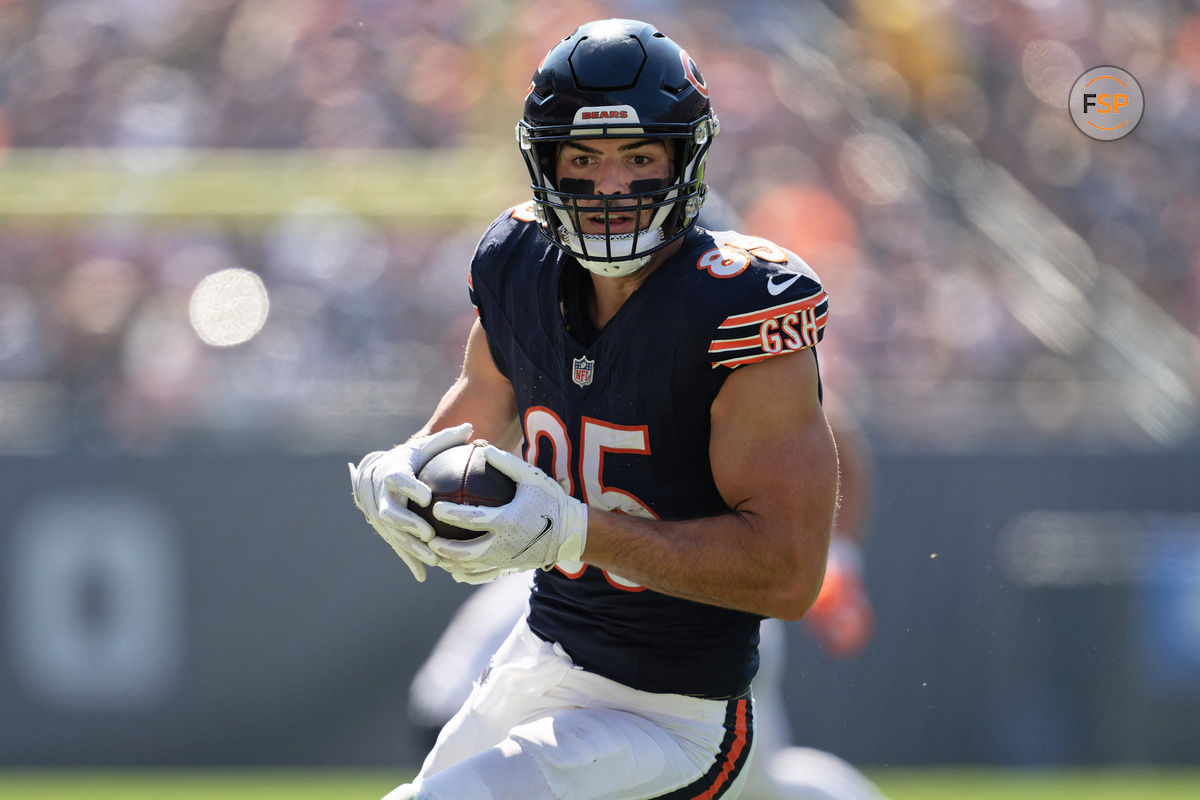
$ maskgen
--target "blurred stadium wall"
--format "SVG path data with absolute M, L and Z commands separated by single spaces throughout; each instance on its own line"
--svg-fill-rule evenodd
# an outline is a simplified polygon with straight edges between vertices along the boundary
M 13 511 L 0 528 L 4 657 L 0 665 L 0 764 L 291 764 L 417 764 L 427 742 L 406 717 L 408 681 L 466 591 L 439 574 L 417 585 L 345 500 L 345 457 L 266 455 L 251 456 L 0 458 L 0 503 Z M 880 453 L 876 519 L 867 553 L 867 580 L 878 609 L 878 636 L 866 654 L 853 662 L 831 661 L 794 629 L 786 690 L 797 739 L 864 764 L 987 763 L 1010 764 L 1193 763 L 1200 706 L 1200 627 L 1196 623 L 1200 517 L 1193 488 L 1200 479 L 1197 455 Z
M 879 609 L 879 639 L 859 662 L 829 662 L 795 636 L 788 689 L 797 737 L 861 763 L 1195 762 L 1200 700 L 1200 439 L 1197 435 L 1200 293 L 1200 16 L 1190 4 L 1065 0 L 941 3 L 813 2 L 403 2 L 299 0 L 12 0 L 0 3 L 0 709 L 0 764 L 415 764 L 423 745 L 405 718 L 406 683 L 463 591 L 443 580 L 416 586 L 353 512 L 343 463 L 405 437 L 454 377 L 471 313 L 464 288 L 467 260 L 489 218 L 529 196 L 511 133 L 532 64 L 579 21 L 609 15 L 644 16 L 689 47 L 710 85 L 723 130 L 710 158 L 710 182 L 746 230 L 800 252 L 828 283 L 834 315 L 821 353 L 824 381 L 860 419 L 879 460 L 867 576 Z M 1131 136 L 1095 143 L 1075 130 L 1064 107 L 1073 79 L 1095 64 L 1118 64 L 1139 78 L 1147 113 Z

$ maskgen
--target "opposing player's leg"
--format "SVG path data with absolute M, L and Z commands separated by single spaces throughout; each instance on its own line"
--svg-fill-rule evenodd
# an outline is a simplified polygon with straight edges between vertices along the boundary
M 829 753 L 815 749 L 792 746 L 793 738 L 782 689 L 786 666 L 787 624 L 779 620 L 766 619 L 760 627 L 760 668 L 754 680 L 756 753 L 746 772 L 746 785 L 741 800 L 882 800 L 882 796 L 868 778 L 847 762 Z
M 570 797 L 678 798 L 702 796 L 732 800 L 740 794 L 743 771 L 753 751 L 752 707 L 749 697 L 726 701 L 639 692 L 574 667 L 562 650 L 535 637 L 522 622 L 500 649 L 486 678 L 473 691 L 462 709 L 446 726 L 411 787 L 402 787 L 389 795 L 389 800 L 500 800 L 507 797 L 534 800 Z
M 790 747 L 774 756 L 766 767 L 770 771 L 777 793 L 773 796 L 779 800 L 885 800 L 884 796 L 870 780 L 852 765 L 828 752 L 805 747 Z
M 424 729 L 435 732 L 441 729 L 462 706 L 493 655 L 511 632 L 515 623 L 528 614 L 531 573 L 517 573 L 481 586 L 464 601 L 444 630 L 429 656 L 416 673 L 411 684 L 408 711 L 413 722 Z

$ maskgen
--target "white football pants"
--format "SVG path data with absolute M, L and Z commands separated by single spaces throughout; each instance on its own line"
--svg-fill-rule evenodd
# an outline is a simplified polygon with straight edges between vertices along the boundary
M 723 701 L 638 691 L 574 666 L 560 646 L 540 640 L 521 619 L 496 654 L 482 682 L 477 684 L 461 710 L 447 723 L 414 782 L 394 789 L 384 800 L 684 800 L 735 800 L 740 794 L 754 746 L 751 698 Z

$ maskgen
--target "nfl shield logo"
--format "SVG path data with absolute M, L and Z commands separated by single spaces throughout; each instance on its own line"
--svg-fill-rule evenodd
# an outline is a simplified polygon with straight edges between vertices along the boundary
M 572 366 L 572 381 L 581 387 L 586 387 L 592 383 L 594 372 L 594 361 L 583 356 L 573 359 Z

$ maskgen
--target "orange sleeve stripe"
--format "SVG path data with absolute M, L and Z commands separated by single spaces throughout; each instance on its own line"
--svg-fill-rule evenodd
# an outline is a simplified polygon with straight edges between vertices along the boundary
M 761 353 L 762 341 L 759 335 L 737 339 L 717 340 L 711 342 L 707 352 L 714 355 L 724 352 L 740 350 L 754 349 L 760 351 L 740 359 L 733 359 L 725 361 L 715 361 L 712 365 L 739 365 L 761 359 L 779 353 Z M 828 317 L 828 311 L 815 318 L 819 331 L 823 331 Z M 793 349 L 808 349 L 806 348 L 786 349 L 780 352 L 789 352 Z
M 827 294 L 822 290 L 816 295 L 789 303 L 745 314 L 730 316 L 720 325 L 719 329 L 731 328 L 764 321 L 771 318 L 817 306 L 827 300 Z
M 713 341 L 708 349 L 708 353 L 713 353 L 759 346 L 761 343 L 761 338 L 757 335 L 736 339 Z
M 780 354 L 793 351 L 782 350 L 776 353 L 761 353 L 751 356 L 712 362 L 712 367 L 722 366 L 731 368 L 735 368 L 759 362 Z
M 761 346 L 761 338 L 758 334 L 736 339 L 722 339 L 711 342 L 707 352 L 715 353 Z M 828 311 L 815 318 L 819 329 L 823 329 L 828 317 Z

